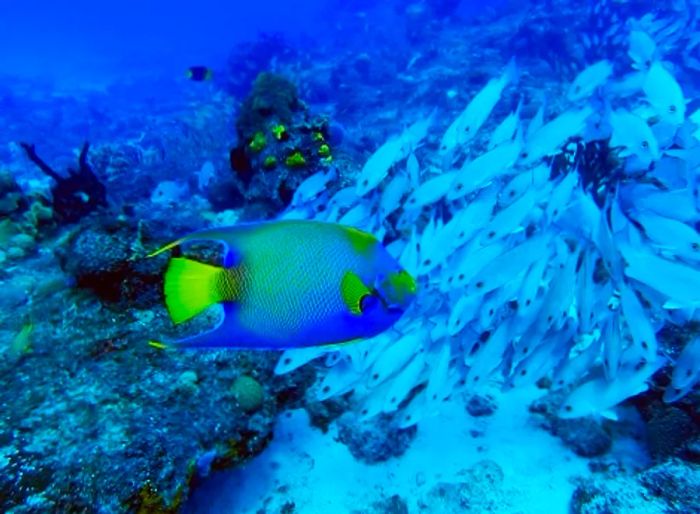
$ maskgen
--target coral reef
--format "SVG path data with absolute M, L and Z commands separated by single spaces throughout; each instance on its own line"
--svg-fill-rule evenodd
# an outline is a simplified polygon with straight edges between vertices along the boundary
M 352 514 L 408 514 L 409 511 L 406 500 L 396 494 L 387 498 L 375 501 L 370 506 L 353 511 Z
M 535 402 L 529 407 L 530 411 L 535 414 L 542 427 L 553 435 L 561 439 L 564 444 L 578 455 L 586 457 L 596 457 L 604 455 L 609 451 L 612 445 L 612 435 L 605 425 L 597 420 L 589 418 L 579 419 L 561 419 L 557 413 L 561 400 L 560 395 L 553 394 Z
M 193 478 L 191 465 L 204 447 L 217 450 L 211 466 L 217 469 L 233 466 L 261 451 L 268 442 L 276 411 L 292 405 L 284 390 L 301 384 L 294 379 L 280 381 L 271 375 L 275 356 L 262 354 L 203 354 L 198 357 L 157 353 L 145 343 L 148 333 L 157 333 L 165 321 L 163 316 L 151 316 L 105 312 L 86 300 L 72 309 L 52 307 L 43 311 L 42 319 L 35 322 L 33 351 L 17 363 L 1 359 L 2 404 L 13 406 L 4 416 L 0 428 L 3 467 L 0 502 L 2 511 L 31 512 L 25 506 L 41 501 L 41 509 L 55 511 L 122 511 L 122 504 L 137 512 L 176 512 L 178 504 L 186 497 Z M 241 408 L 225 383 L 232 383 L 240 370 L 254 371 L 266 387 L 265 399 L 253 416 Z M 52 326 L 62 326 L 65 340 L 55 341 Z M 72 304 L 71 290 L 59 294 L 64 306 Z M 23 386 L 25 380 L 32 384 L 31 389 Z
M 676 407 L 663 405 L 659 407 L 647 422 L 648 440 L 648 445 L 651 455 L 660 462 L 674 456 L 682 457 L 690 454 L 689 447 L 693 439 L 700 434 L 700 429 L 697 421 L 684 411 Z
M 22 191 L 12 176 L 11 173 L 5 170 L 0 170 L 0 214 L 5 218 L 12 218 L 26 211 L 28 207 L 26 199 Z
M 493 414 L 497 408 L 497 404 L 492 397 L 479 395 L 473 395 L 467 403 L 466 408 L 468 413 L 472 416 L 476 417 L 489 416 Z
M 93 291 L 100 300 L 141 308 L 152 307 L 161 299 L 162 275 L 165 264 L 165 259 L 146 259 L 142 244 L 144 225 L 125 218 L 110 219 L 103 217 L 89 227 L 75 234 L 57 252 L 63 270 L 75 279 L 76 286 Z
M 503 498 L 507 493 L 503 488 L 504 477 L 501 468 L 493 461 L 481 461 L 469 468 L 462 471 L 459 482 L 448 482 L 435 485 L 419 502 L 419 512 L 438 512 L 446 514 L 454 514 L 466 512 L 503 512 L 509 502 Z
M 252 412 L 257 410 L 263 405 L 264 397 L 264 390 L 261 384 L 251 376 L 244 375 L 236 378 L 231 388 L 235 400 L 241 409 L 246 412 Z
M 29 195 L 25 194 L 16 182 L 11 174 L 7 172 L 0 172 L 0 213 L 2 217 L 0 224 L 0 263 L 16 261 L 34 253 L 42 239 L 53 232 L 56 224 L 55 214 L 48 200 L 38 193 Z
M 320 167 L 327 166 L 332 160 L 328 122 L 325 118 L 312 116 L 298 97 L 297 88 L 287 78 L 268 72 L 263 72 L 256 78 L 251 92 L 242 104 L 236 122 L 236 128 L 239 144 L 230 151 L 230 163 L 246 200 L 251 203 L 265 203 L 277 209 L 288 205 L 294 192 L 303 181 Z
M 581 481 L 572 498 L 571 511 L 576 514 L 622 514 L 630 512 L 661 513 L 688 513 L 700 511 L 700 505 L 696 492 L 700 486 L 700 467 L 683 465 L 675 461 L 669 462 L 655 466 L 635 477 L 620 476 L 595 478 Z
M 579 140 L 573 140 L 554 157 L 550 159 L 551 173 L 552 178 L 571 171 L 577 172 L 581 177 L 582 186 L 591 196 L 602 209 L 606 197 L 613 192 L 620 181 L 630 178 L 623 169 L 623 161 L 618 156 L 619 152 L 610 148 L 608 141 L 594 141 L 586 142 Z
M 224 155 L 229 134 L 233 136 L 230 99 L 207 97 L 194 102 L 170 97 L 169 89 L 157 88 L 159 103 L 133 96 L 134 89 L 112 89 L 109 96 L 87 92 L 69 101 L 45 86 L 30 84 L 31 96 L 16 99 L 16 105 L 3 104 L 0 116 L 4 127 L 12 127 L 12 137 L 41 142 L 41 159 L 32 145 L 3 147 L 1 159 L 0 284 L 0 341 L 0 377 L 3 414 L 0 423 L 0 509 L 4 512 L 176 512 L 201 478 L 193 463 L 204 465 L 208 454 L 215 469 L 233 466 L 261 451 L 268 442 L 276 410 L 298 404 L 311 380 L 302 372 L 293 380 L 279 380 L 272 375 L 273 355 L 212 354 L 196 357 L 158 352 L 146 343 L 173 330 L 161 305 L 162 259 L 144 259 L 147 249 L 201 227 L 207 220 L 233 219 L 237 214 L 213 212 L 206 200 L 194 195 L 174 208 L 168 203 L 149 203 L 159 183 L 169 179 L 193 188 L 197 186 L 195 170 L 200 170 L 206 155 Z M 83 146 L 77 168 L 63 175 L 45 162 L 64 163 L 64 152 L 76 136 L 73 120 L 94 121 L 94 147 Z M 229 387 L 240 373 L 255 376 L 265 390 L 264 400 L 254 415 L 239 408 Z M 219 157 L 214 166 L 224 170 L 226 161 Z M 237 199 L 230 197 L 221 202 L 229 208 Z M 111 208 L 104 209 L 107 189 Z
M 305 403 L 305 408 L 310 417 L 311 424 L 319 429 L 324 433 L 328 431 L 329 425 L 337 419 L 351 407 L 351 403 L 346 398 L 332 398 L 325 401 L 314 401 L 313 397 L 309 397 Z
M 411 441 L 416 435 L 415 427 L 404 429 L 396 428 L 392 423 L 391 418 L 381 417 L 364 426 L 359 426 L 349 417 L 339 419 L 339 440 L 346 445 L 355 458 L 367 463 L 381 462 L 393 457 L 399 457 L 409 448 Z
M 54 181 L 51 190 L 51 197 L 52 207 L 58 220 L 64 223 L 73 223 L 101 207 L 107 207 L 107 192 L 104 185 L 93 171 L 87 161 L 89 147 L 89 143 L 85 141 L 80 152 L 77 170 L 69 169 L 67 177 L 60 175 L 49 166 L 37 155 L 34 145 L 26 143 L 21 143 L 28 157 L 37 167 Z

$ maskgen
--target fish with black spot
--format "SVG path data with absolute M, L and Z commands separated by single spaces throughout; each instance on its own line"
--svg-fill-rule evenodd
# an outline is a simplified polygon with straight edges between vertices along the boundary
M 199 82 L 211 80 L 213 76 L 213 72 L 210 68 L 205 66 L 198 65 L 189 67 L 186 73 L 187 78 L 192 81 Z

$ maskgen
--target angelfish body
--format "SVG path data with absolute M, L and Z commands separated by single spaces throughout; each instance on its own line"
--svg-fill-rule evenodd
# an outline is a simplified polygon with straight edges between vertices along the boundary
M 373 236 L 354 228 L 332 223 L 302 220 L 289 220 L 224 227 L 193 233 L 158 250 L 152 256 L 180 244 L 197 240 L 214 240 L 224 244 L 224 266 L 215 266 L 180 257 L 172 258 L 164 278 L 165 304 L 174 322 L 180 323 L 192 318 L 211 305 L 224 305 L 224 318 L 214 330 L 167 344 L 165 346 L 255 348 L 281 349 L 342 343 L 379 334 L 396 322 L 409 305 L 416 291 L 415 281 L 387 252 Z

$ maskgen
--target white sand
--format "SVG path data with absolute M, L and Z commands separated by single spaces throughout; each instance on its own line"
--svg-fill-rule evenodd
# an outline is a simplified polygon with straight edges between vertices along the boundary
M 420 510 L 421 500 L 435 484 L 440 482 L 457 483 L 466 481 L 459 473 L 486 459 L 494 461 L 503 470 L 503 484 L 494 491 L 497 506 L 490 512 L 567 514 L 574 487 L 572 477 L 590 475 L 586 459 L 577 456 L 558 440 L 536 425 L 526 408 L 541 391 L 532 388 L 512 391 L 498 399 L 499 407 L 494 416 L 474 418 L 467 414 L 461 399 L 446 403 L 440 415 L 423 421 L 419 426 L 417 437 L 403 456 L 379 464 L 369 465 L 356 461 L 345 446 L 335 440 L 338 431 L 333 424 L 326 435 L 309 426 L 305 410 L 294 411 L 281 416 L 275 431 L 275 440 L 259 457 L 243 468 L 220 476 L 206 486 L 207 507 L 195 506 L 195 512 L 253 514 L 263 508 L 270 513 L 278 513 L 285 502 L 294 502 L 296 513 L 311 514 L 347 513 L 368 508 L 374 502 L 398 493 L 407 502 L 409 512 L 440 512 L 434 507 L 429 510 Z M 633 461 L 640 454 L 627 443 L 622 458 Z M 472 437 L 470 430 L 484 432 L 482 437 Z

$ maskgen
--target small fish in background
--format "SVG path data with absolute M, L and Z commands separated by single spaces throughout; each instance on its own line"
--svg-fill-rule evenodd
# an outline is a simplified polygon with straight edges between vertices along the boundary
M 651 66 L 657 57 L 657 47 L 655 41 L 645 32 L 641 30 L 631 30 L 629 37 L 629 47 L 628 54 L 633 62 L 632 67 L 641 71 L 647 71 Z
M 681 125 L 685 121 L 686 103 L 684 95 L 680 86 L 673 75 L 659 62 L 655 62 L 650 67 L 643 85 L 643 90 L 650 105 L 655 110 L 661 121 L 677 126 Z
M 522 146 L 521 141 L 517 140 L 505 143 L 489 151 L 484 153 L 473 159 L 466 161 L 455 176 L 453 183 L 447 193 L 447 199 L 451 201 L 459 199 L 482 188 L 500 175 L 508 172 L 517 159 Z
M 651 163 L 659 159 L 661 154 L 656 138 L 645 120 L 623 109 L 619 109 L 610 113 L 610 123 L 612 127 L 612 136 L 609 143 L 610 147 L 614 148 L 621 147 L 620 156 L 625 157 L 635 156 L 640 166 L 645 169 L 649 167 Z
M 476 94 L 458 117 L 452 123 L 443 135 L 440 143 L 439 154 L 443 159 L 449 157 L 459 147 L 471 141 L 489 116 L 500 99 L 506 86 L 516 80 L 518 75 L 518 70 L 514 59 L 511 59 L 501 75 L 493 78 Z
M 166 306 L 174 322 L 179 324 L 194 317 L 214 304 L 223 304 L 225 317 L 214 330 L 173 342 L 150 342 L 153 347 L 207 348 L 218 347 L 261 349 L 283 349 L 343 343 L 379 334 L 393 325 L 409 307 L 416 292 L 416 283 L 374 236 L 351 227 L 333 223 L 301 220 L 286 220 L 239 225 L 196 232 L 167 245 L 149 256 L 155 256 L 178 245 L 193 241 L 217 241 L 225 244 L 223 266 L 215 266 L 180 257 L 172 258 L 165 274 L 164 287 Z
M 31 337 L 34 329 L 34 325 L 31 321 L 27 321 L 15 336 L 11 342 L 7 352 L 8 356 L 14 361 L 31 351 L 32 337 Z
M 475 95 L 461 116 L 457 138 L 460 143 L 466 143 L 472 139 L 490 115 L 496 105 L 499 101 L 506 86 L 517 79 L 518 72 L 514 57 L 509 62 L 500 76 L 492 79 Z
M 524 138 L 526 141 L 531 139 L 535 133 L 539 131 L 544 125 L 545 121 L 545 112 L 547 109 L 547 97 L 544 98 L 538 109 L 533 117 L 527 125 L 527 129 L 525 131 Z
M 516 136 L 520 122 L 520 114 L 522 109 L 523 101 L 521 97 L 514 111 L 513 111 L 507 116 L 501 122 L 493 131 L 489 140 L 488 150 L 491 150 L 502 144 L 512 141 Z
M 153 204 L 164 206 L 173 206 L 185 200 L 189 196 L 190 192 L 189 186 L 183 182 L 166 180 L 159 183 L 152 193 L 150 199 Z
M 457 172 L 448 172 L 432 177 L 424 182 L 414 190 L 405 203 L 405 210 L 414 210 L 421 209 L 425 206 L 436 203 L 447 194 L 456 176 Z
M 673 371 L 671 379 L 671 383 L 665 390 L 663 400 L 667 403 L 671 403 L 676 401 L 689 393 L 700 380 L 700 337 L 697 336 L 687 343 L 678 358 Z
M 651 213 L 642 211 L 634 214 L 634 218 L 643 227 L 645 236 L 663 253 L 670 252 L 675 258 L 679 258 L 691 263 L 700 261 L 700 234 L 691 226 L 682 222 Z
M 604 374 L 600 374 L 575 388 L 565 400 L 558 414 L 559 418 L 568 419 L 589 416 L 589 415 L 600 416 L 613 420 L 617 420 L 616 406 L 626 399 L 649 390 L 649 382 L 654 373 L 663 367 L 668 361 L 665 357 L 657 356 L 651 362 L 643 359 L 623 359 L 624 363 L 620 365 L 615 380 L 609 381 Z
M 669 299 L 664 304 L 666 308 L 697 308 L 700 304 L 700 271 L 697 270 L 697 266 L 686 266 L 678 261 L 661 258 L 652 253 L 625 247 L 621 245 L 621 252 L 627 264 L 624 271 L 626 276 L 642 283 Z
M 401 159 L 401 140 L 397 137 L 393 137 L 382 145 L 369 157 L 357 178 L 356 190 L 357 196 L 364 196 L 379 185 L 389 173 L 392 166 Z
M 376 188 L 389 175 L 393 167 L 399 162 L 411 156 L 415 161 L 414 151 L 423 141 L 433 121 L 435 110 L 428 115 L 410 125 L 399 135 L 393 136 L 378 148 L 366 161 L 357 179 L 356 186 L 356 192 L 359 197 L 364 196 Z
M 581 135 L 586 127 L 586 122 L 594 112 L 591 106 L 586 106 L 581 109 L 566 111 L 550 121 L 544 124 L 530 135 L 530 129 L 532 122 L 528 128 L 528 136 L 520 156 L 521 164 L 527 165 L 534 164 L 544 157 L 555 155 L 569 139 Z
M 575 356 L 561 361 L 555 370 L 552 379 L 552 390 L 559 390 L 563 388 L 574 384 L 578 381 L 590 371 L 599 355 L 602 342 L 602 338 L 599 330 L 593 331 L 593 333 L 575 337 L 574 351 L 579 351 Z M 576 348 L 580 345 L 584 345 L 584 349 Z
M 585 99 L 589 97 L 599 88 L 605 84 L 613 73 L 613 65 L 607 60 L 601 60 L 587 67 L 579 73 L 571 85 L 567 94 L 567 98 L 571 101 L 577 101 Z
M 402 199 L 410 189 L 411 186 L 409 177 L 405 174 L 396 174 L 383 190 L 380 200 L 379 209 L 379 217 L 380 221 L 384 221 L 388 216 L 400 207 Z
M 186 73 L 186 77 L 190 80 L 197 82 L 207 81 L 213 79 L 213 71 L 209 68 L 205 66 L 192 66 L 187 69 Z
M 320 171 L 308 177 L 299 185 L 294 193 L 290 206 L 295 207 L 309 203 L 321 195 L 325 191 L 327 186 L 330 181 L 336 178 L 337 174 L 335 168 L 328 168 L 330 169 Z
M 200 192 L 205 192 L 210 185 L 216 177 L 216 169 L 211 161 L 206 161 L 202 166 L 195 174 L 197 178 L 197 187 Z

